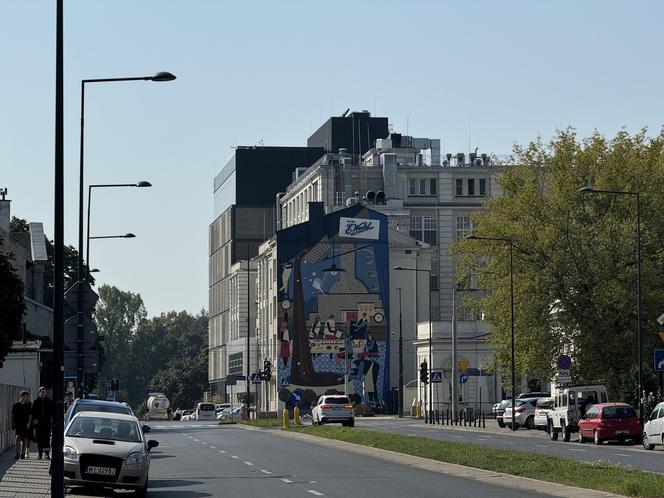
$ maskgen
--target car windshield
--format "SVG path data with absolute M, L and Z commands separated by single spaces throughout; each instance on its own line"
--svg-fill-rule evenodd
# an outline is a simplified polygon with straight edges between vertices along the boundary
M 100 403 L 80 403 L 76 405 L 74 413 L 82 412 L 86 411 L 103 412 L 110 413 L 127 414 L 131 415 L 132 413 L 129 407 L 120 405 L 115 405 Z
M 532 404 L 530 400 L 517 400 L 516 403 L 516 407 L 519 407 L 528 404 Z
M 215 409 L 215 408 L 214 404 L 210 404 L 204 403 L 206 404 L 201 404 L 199 405 L 199 409 L 202 411 L 214 411 Z
M 325 403 L 334 404 L 340 404 L 344 405 L 350 403 L 349 398 L 345 397 L 329 397 L 325 399 Z
M 602 408 L 602 418 L 608 419 L 617 418 L 627 418 L 636 417 L 635 412 L 632 407 L 628 406 L 610 406 Z
M 136 421 L 114 419 L 101 416 L 97 417 L 89 416 L 79 416 L 72 421 L 67 430 L 66 436 L 71 437 L 109 440 L 131 442 L 137 443 L 141 442 L 141 432 Z
M 543 398 L 537 400 L 537 408 L 544 409 L 549 409 L 553 408 L 554 401 L 553 399 Z

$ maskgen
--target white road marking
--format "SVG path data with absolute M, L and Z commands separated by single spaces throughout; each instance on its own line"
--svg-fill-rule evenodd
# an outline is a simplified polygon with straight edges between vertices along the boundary
M 197 442 L 201 442 L 199 440 L 194 438 L 193 441 Z
M 570 451 L 586 452 L 589 451 L 585 449 L 581 449 L 571 448 Z
M 244 461 L 245 464 L 249 466 L 253 466 L 254 465 L 253 463 L 248 461 Z
M 264 469 L 261 469 L 261 472 L 265 474 L 272 474 L 272 472 Z
M 282 478 L 281 480 L 286 483 L 291 483 L 294 482 L 290 480 L 285 478 Z
M 617 453 L 614 455 L 628 457 L 632 457 L 633 455 L 624 454 L 618 453 Z
M 450 435 L 450 437 L 457 438 L 462 438 L 462 436 L 458 435 Z
M 219 450 L 221 454 L 222 453 L 224 454 L 227 452 L 223 450 Z
M 323 494 L 317 491 L 313 490 L 306 490 L 310 493 L 317 496 L 324 496 Z
M 216 449 L 216 447 L 212 445 L 209 446 L 211 447 L 209 448 Z
M 208 443 L 204 441 L 200 442 L 205 445 L 209 444 Z
M 230 458 L 237 459 L 240 457 L 234 455 L 229 455 L 232 457 Z
M 533 446 L 537 447 L 549 448 L 549 445 L 548 445 L 537 444 Z

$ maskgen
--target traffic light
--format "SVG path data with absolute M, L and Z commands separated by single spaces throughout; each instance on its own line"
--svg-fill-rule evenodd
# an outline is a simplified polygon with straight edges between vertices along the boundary
M 268 381 L 271 379 L 272 373 L 272 365 L 270 361 L 266 359 L 264 362 L 264 366 L 263 377 L 264 380 Z
M 422 362 L 420 365 L 420 379 L 422 383 L 428 383 L 428 367 L 426 362 Z
M 111 390 L 113 391 L 117 391 L 119 390 L 118 385 L 118 380 L 115 378 L 111 380 Z

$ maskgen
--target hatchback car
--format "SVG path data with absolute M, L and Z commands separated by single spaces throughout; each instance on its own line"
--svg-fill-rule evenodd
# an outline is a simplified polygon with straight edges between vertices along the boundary
M 639 442 L 642 434 L 640 421 L 632 407 L 624 403 L 601 403 L 590 406 L 583 417 L 578 424 L 578 441 L 582 443 L 591 439 L 598 445 L 607 440 L 618 440 L 622 442 L 629 439 Z
M 84 411 L 75 415 L 66 428 L 63 453 L 64 459 L 64 476 L 66 485 L 78 485 L 102 488 L 114 488 L 133 489 L 141 496 L 146 496 L 148 485 L 148 475 L 150 463 L 150 450 L 160 444 L 154 440 L 145 441 L 137 418 L 132 415 Z
M 537 399 L 536 404 L 534 418 L 534 424 L 537 429 L 544 430 L 548 430 L 548 422 L 549 414 L 552 410 L 554 405 L 554 398 L 550 397 L 546 397 Z
M 347 396 L 339 395 L 325 395 L 320 397 L 316 405 L 312 410 L 312 421 L 313 425 L 321 425 L 332 422 L 340 423 L 346 427 L 354 427 L 354 413 L 352 404 Z
M 512 403 L 510 399 L 506 399 L 501 401 L 493 406 L 492 410 L 496 418 L 498 424 L 501 428 L 505 426 L 503 419 L 503 415 L 506 408 L 508 406 Z
M 654 449 L 655 445 L 660 445 L 664 444 L 664 403 L 659 403 L 647 419 L 643 429 L 642 442 L 644 448 L 648 450 Z
M 514 418 L 515 426 L 514 428 L 517 429 L 522 426 L 532 430 L 535 426 L 534 421 L 536 398 L 530 399 L 519 399 L 515 400 Z M 512 407 L 511 402 L 506 408 L 503 414 L 503 423 L 512 429 Z
M 66 427 L 67 425 L 77 413 L 84 411 L 89 411 L 125 414 L 134 416 L 134 414 L 131 408 L 128 404 L 122 402 L 108 401 L 96 399 L 76 399 L 68 409 L 65 415 L 64 426 Z

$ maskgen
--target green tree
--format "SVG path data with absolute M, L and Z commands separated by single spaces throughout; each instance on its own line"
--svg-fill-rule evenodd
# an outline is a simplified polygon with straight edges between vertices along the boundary
M 177 357 L 171 360 L 166 367 L 155 374 L 150 383 L 150 389 L 167 393 L 171 404 L 174 408 L 181 407 L 190 407 L 202 398 L 202 393 L 209 387 L 208 372 L 208 355 L 207 346 L 203 346 L 194 357 L 187 356 Z
M 641 195 L 642 267 L 642 331 L 646 389 L 655 390 L 649 358 L 657 340 L 655 319 L 664 309 L 664 288 L 660 281 L 664 266 L 664 250 L 660 247 L 664 228 L 664 135 L 648 138 L 645 130 L 632 136 L 623 130 L 610 140 L 597 133 L 580 142 L 572 129 L 557 133 L 549 143 L 538 141 L 514 149 L 513 164 L 504 167 L 496 178 L 502 195 L 487 199 L 485 211 L 474 215 L 474 233 L 479 236 L 513 239 L 517 371 L 550 379 L 554 372 L 553 359 L 563 352 L 573 357 L 572 374 L 577 382 L 606 381 L 612 397 L 634 403 L 637 399 L 635 213 L 635 197 L 579 193 L 579 187 L 590 185 L 597 189 L 639 191 Z M 451 248 L 457 259 L 457 280 L 462 281 L 469 275 L 476 275 L 478 285 L 487 291 L 476 304 L 485 313 L 501 372 L 508 372 L 510 359 L 510 303 L 507 244 L 484 241 L 461 240 Z
M 8 353 L 12 345 L 12 341 L 18 338 L 21 327 L 22 319 L 25 308 L 23 283 L 19 275 L 14 266 L 14 258 L 12 254 L 7 252 L 2 252 L 2 239 L 0 239 L 0 362 L 2 362 Z

